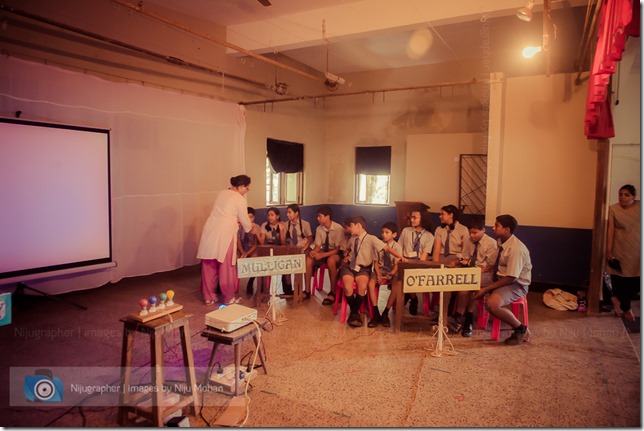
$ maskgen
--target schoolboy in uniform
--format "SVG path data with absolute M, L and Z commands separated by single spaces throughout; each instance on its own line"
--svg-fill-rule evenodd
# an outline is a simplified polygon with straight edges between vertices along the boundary
M 514 328 L 514 333 L 504 341 L 509 345 L 518 345 L 525 341 L 529 341 L 531 334 L 528 328 L 520 322 L 506 306 L 527 294 L 531 278 L 532 267 L 530 254 L 527 248 L 514 234 L 518 224 L 516 219 L 507 213 L 496 217 L 493 231 L 498 240 L 499 247 L 492 274 L 492 283 L 473 293 L 473 299 L 478 299 L 489 293 L 486 303 L 488 309 L 491 314 Z
M 347 220 L 352 235 L 349 241 L 347 253 L 338 274 L 342 281 L 344 287 L 346 300 L 351 309 L 351 312 L 347 322 L 351 327 L 360 327 L 363 323 L 359 315 L 359 310 L 360 306 L 366 297 L 369 278 L 372 270 L 373 263 L 377 258 L 380 251 L 384 249 L 401 260 L 402 256 L 375 236 L 367 233 L 365 229 L 366 221 L 363 216 L 355 216 Z M 353 283 L 356 283 L 358 294 L 354 297 L 353 290 Z
M 328 305 L 334 303 L 335 295 L 335 288 L 337 281 L 337 272 L 340 261 L 339 248 L 344 238 L 344 230 L 342 226 L 332 220 L 333 215 L 332 210 L 329 206 L 323 206 L 317 209 L 317 220 L 319 225 L 316 229 L 314 248 L 306 256 L 306 283 L 305 290 L 313 293 L 311 289 L 311 280 L 314 270 L 325 263 L 329 272 L 330 290 L 328 297 L 323 300 L 323 305 Z
M 396 292 L 392 289 L 398 278 L 398 259 L 391 255 L 391 253 L 385 250 L 381 250 L 378 254 L 378 258 L 374 263 L 374 271 L 371 273 L 368 286 L 372 307 L 373 318 L 368 322 L 368 327 L 373 328 L 386 319 L 382 326 L 389 326 L 385 323 L 389 322 L 388 313 L 390 305 L 389 300 L 394 301 Z M 386 222 L 381 229 L 381 238 L 384 243 L 395 250 L 398 254 L 402 255 L 402 247 L 395 240 L 397 233 L 397 227 L 395 223 L 391 222 Z M 381 318 L 378 307 L 378 296 L 375 289 L 379 289 L 381 285 L 389 285 L 392 290 L 388 300 L 388 303 Z
M 481 270 L 481 286 L 484 287 L 488 285 L 492 282 L 492 269 L 496 258 L 497 250 L 497 244 L 495 240 L 486 234 L 485 222 L 483 217 L 478 217 L 471 220 L 468 226 L 470 240 L 466 244 L 463 251 L 463 257 L 459 263 L 460 267 L 479 267 Z M 476 301 L 471 298 L 472 291 L 459 291 L 457 299 L 456 311 L 453 317 L 458 324 L 462 324 L 461 335 L 464 337 L 472 337 L 473 313 Z
M 420 207 L 411 209 L 410 216 L 410 226 L 404 228 L 400 234 L 399 243 L 402 247 L 404 257 L 410 261 L 417 260 L 426 260 L 431 253 L 434 245 L 434 236 L 431 232 L 431 222 L 429 218 L 429 213 Z M 405 303 L 410 299 L 409 313 L 413 315 L 417 315 L 418 301 L 417 293 L 405 294 Z

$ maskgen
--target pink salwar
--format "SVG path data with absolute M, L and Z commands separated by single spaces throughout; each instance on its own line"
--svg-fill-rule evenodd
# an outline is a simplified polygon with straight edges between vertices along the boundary
M 232 264 L 232 258 L 234 250 L 234 245 L 231 241 L 223 263 L 215 259 L 202 259 L 202 292 L 205 301 L 216 301 L 217 299 L 215 292 L 218 280 L 226 304 L 230 299 L 234 298 L 238 281 L 237 272 L 237 267 Z

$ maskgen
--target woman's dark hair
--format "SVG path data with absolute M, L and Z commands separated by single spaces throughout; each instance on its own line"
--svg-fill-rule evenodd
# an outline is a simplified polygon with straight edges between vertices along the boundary
M 460 211 L 458 209 L 455 205 L 446 205 L 441 208 L 442 211 L 444 211 L 449 214 L 453 215 L 453 220 L 454 222 L 458 221 L 460 215 Z
M 256 211 L 255 210 L 255 209 L 251 207 L 247 207 L 247 210 L 248 214 L 251 214 L 255 216 Z
M 232 187 L 246 186 L 250 185 L 251 181 L 251 178 L 245 175 L 238 175 L 238 176 L 230 178 L 230 183 Z
M 281 217 L 281 214 L 279 208 L 275 207 L 269 207 L 267 210 L 267 214 L 268 212 L 272 212 L 278 217 L 278 221 Z
M 630 184 L 625 184 L 627 185 L 623 185 L 619 190 L 619 191 L 623 190 L 627 190 L 631 195 L 635 197 L 636 195 L 636 190 L 634 186 Z

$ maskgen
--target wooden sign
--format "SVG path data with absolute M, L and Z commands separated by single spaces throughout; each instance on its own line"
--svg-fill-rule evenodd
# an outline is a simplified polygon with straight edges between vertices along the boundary
M 296 254 L 292 255 L 271 256 L 237 259 L 238 278 L 244 278 L 266 276 L 289 274 L 293 274 L 306 273 L 305 254 Z
M 403 289 L 404 293 L 421 292 L 461 291 L 480 290 L 481 270 L 477 267 L 471 268 L 441 268 L 405 269 L 403 279 Z

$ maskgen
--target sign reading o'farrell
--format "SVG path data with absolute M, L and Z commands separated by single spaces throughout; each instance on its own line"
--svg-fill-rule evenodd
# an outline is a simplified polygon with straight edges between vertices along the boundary
M 477 267 L 471 268 L 446 268 L 404 269 L 403 289 L 404 293 L 423 292 L 458 291 L 480 290 L 481 270 Z
M 304 254 L 271 256 L 237 259 L 238 278 L 243 278 L 289 274 L 294 274 L 305 273 L 306 267 Z

